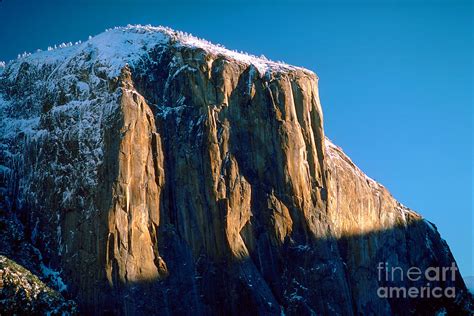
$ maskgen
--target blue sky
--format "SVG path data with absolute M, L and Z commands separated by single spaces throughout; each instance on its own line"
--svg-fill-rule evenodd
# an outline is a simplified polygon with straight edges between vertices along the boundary
M 473 192 L 472 181 L 473 129 L 473 9 L 471 1 L 291 1 L 206 1 L 197 3 L 190 1 L 51 1 L 3 0 L 0 4 L 0 60 L 10 60 L 23 51 L 32 51 L 63 42 L 84 40 L 110 27 L 136 23 L 168 26 L 191 33 L 232 49 L 242 50 L 311 69 L 320 76 L 320 94 L 324 112 L 326 134 L 346 151 L 364 172 L 386 186 L 397 199 L 435 223 L 451 248 L 463 274 L 474 275 L 473 258 Z

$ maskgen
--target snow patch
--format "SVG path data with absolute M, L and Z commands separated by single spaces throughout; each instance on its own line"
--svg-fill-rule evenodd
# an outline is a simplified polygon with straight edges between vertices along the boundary
M 40 252 L 38 248 L 34 247 L 33 246 L 33 250 L 37 256 L 40 262 L 40 270 L 44 278 L 49 279 L 51 282 L 56 291 L 62 292 L 67 291 L 67 286 L 63 281 L 60 275 L 62 273 L 60 272 L 55 270 L 45 265 L 43 261 L 43 257 L 41 252 Z
M 68 291 L 67 290 L 67 286 L 63 281 L 60 275 L 60 272 L 54 270 L 47 266 L 42 263 L 41 262 L 40 267 L 42 273 L 45 278 L 49 278 L 56 289 L 60 292 Z
M 260 76 L 264 76 L 267 71 L 277 71 L 275 72 L 299 69 L 311 73 L 313 72 L 300 67 L 291 66 L 280 61 L 276 62 L 269 60 L 263 55 L 260 57 L 243 52 L 239 52 L 225 48 L 224 46 L 217 44 L 213 44 L 206 40 L 195 37 L 190 34 L 173 30 L 168 28 L 158 27 L 161 28 L 167 33 L 178 39 L 179 45 L 202 49 L 209 53 L 216 55 L 223 55 L 247 65 L 253 65 L 259 72 Z M 139 25 L 134 27 L 140 27 Z
M 280 61 L 276 62 L 268 59 L 263 55 L 259 57 L 247 53 L 230 50 L 219 44 L 215 44 L 187 33 L 160 26 L 155 27 L 150 25 L 129 25 L 125 27 L 115 27 L 88 39 L 85 43 L 81 41 L 65 43 L 48 47 L 46 51 L 40 51 L 32 54 L 26 52 L 18 55 L 18 60 L 6 65 L 12 69 L 10 76 L 15 77 L 21 64 L 25 61 L 36 65 L 45 64 L 58 64 L 58 70 L 66 65 L 68 61 L 83 55 L 87 55 L 104 66 L 109 78 L 118 77 L 122 68 L 127 64 L 134 65 L 144 59 L 148 58 L 148 52 L 159 44 L 167 44 L 182 47 L 199 48 L 210 54 L 218 56 L 224 56 L 228 58 L 247 65 L 253 65 L 261 76 L 268 75 L 269 72 L 278 72 L 294 70 L 298 69 L 314 75 L 312 71 L 303 68 L 289 65 Z

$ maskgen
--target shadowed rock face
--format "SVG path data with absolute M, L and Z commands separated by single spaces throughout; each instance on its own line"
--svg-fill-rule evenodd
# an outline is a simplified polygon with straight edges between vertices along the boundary
M 41 251 L 43 260 L 59 270 L 68 287 L 68 295 L 75 298 L 84 313 L 149 314 L 323 314 L 327 315 L 432 314 L 443 309 L 453 313 L 468 313 L 470 298 L 459 273 L 454 281 L 438 282 L 441 288 L 453 286 L 456 290 L 456 298 L 432 299 L 394 299 L 377 297 L 377 289 L 382 286 L 421 286 L 428 282 L 424 278 L 418 281 L 379 280 L 377 267 L 380 261 L 406 269 L 415 266 L 425 269 L 431 266 L 450 267 L 454 259 L 433 225 L 396 201 L 384 187 L 364 175 L 341 150 L 325 138 L 316 75 L 310 71 L 237 54 L 167 29 L 130 27 L 107 32 L 81 45 L 31 56 L 8 65 L 0 80 L 3 164 L 2 173 L 5 216 L 18 216 L 31 243 Z

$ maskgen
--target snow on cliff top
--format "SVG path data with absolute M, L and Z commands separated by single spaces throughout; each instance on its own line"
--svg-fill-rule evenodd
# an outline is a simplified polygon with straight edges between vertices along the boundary
M 15 76 L 21 64 L 25 62 L 37 65 L 46 64 L 65 64 L 69 60 L 82 53 L 91 53 L 94 60 L 109 67 L 109 76 L 114 77 L 119 75 L 121 68 L 127 64 L 133 65 L 141 59 L 146 57 L 146 52 L 159 44 L 167 44 L 171 39 L 175 42 L 171 45 L 203 49 L 207 52 L 214 55 L 222 55 L 226 57 L 248 65 L 253 65 L 263 76 L 267 71 L 274 72 L 279 72 L 299 69 L 311 73 L 313 73 L 306 69 L 268 60 L 264 56 L 258 57 L 248 54 L 227 49 L 220 45 L 216 45 L 183 32 L 173 30 L 162 26 L 154 27 L 149 25 L 145 26 L 139 25 L 127 25 L 129 26 L 110 29 L 96 36 L 90 38 L 85 42 L 62 44 L 57 47 L 48 47 L 48 51 L 38 51 L 34 54 L 24 53 L 18 56 L 17 60 L 8 63 L 6 67 L 11 68 L 10 76 Z

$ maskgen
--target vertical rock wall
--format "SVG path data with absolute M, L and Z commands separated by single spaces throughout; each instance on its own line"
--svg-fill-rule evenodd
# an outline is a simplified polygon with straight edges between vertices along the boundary
M 67 285 L 67 294 L 77 299 L 81 311 L 90 314 L 241 314 L 280 315 L 283 311 L 288 314 L 414 314 L 425 310 L 434 313 L 443 307 L 454 313 L 466 311 L 467 298 L 463 281 L 453 282 L 460 294 L 455 300 L 423 301 L 382 299 L 376 296 L 377 288 L 383 283 L 376 278 L 378 261 L 406 267 L 413 266 L 449 265 L 454 259 L 434 227 L 412 211 L 395 201 L 384 187 L 365 176 L 342 151 L 325 138 L 316 75 L 304 69 L 258 60 L 250 62 L 243 56 L 204 44 L 190 45 L 185 38 L 164 29 L 164 37 L 132 27 L 129 31 L 109 31 L 106 48 L 88 43 L 52 61 L 47 58 L 14 63 L 7 68 L 0 81 L 2 146 L 2 192 L 9 215 L 19 217 L 25 228 L 25 235 L 36 248 L 44 265 L 56 270 Z M 108 62 L 116 61 L 115 53 L 125 55 L 119 66 L 120 74 L 111 71 Z M 125 43 L 117 52 L 111 51 L 115 40 Z M 151 35 L 160 39 L 153 45 L 146 41 Z M 125 60 L 134 57 L 134 64 L 126 65 Z

